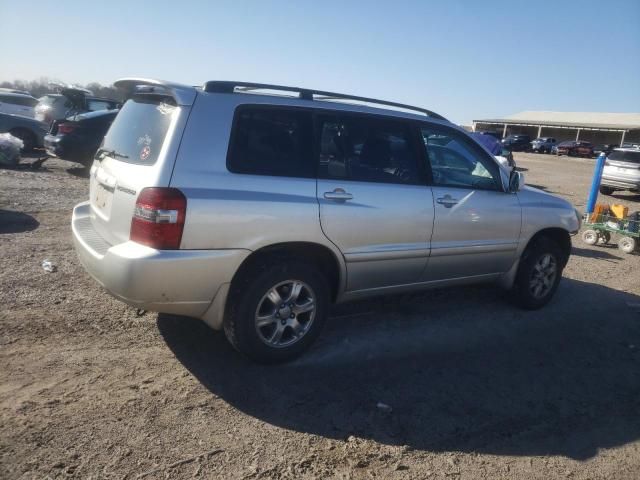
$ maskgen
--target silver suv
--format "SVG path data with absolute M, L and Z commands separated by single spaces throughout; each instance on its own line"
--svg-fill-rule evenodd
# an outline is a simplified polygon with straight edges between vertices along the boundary
M 215 329 L 223 329 L 235 348 L 258 362 L 275 362 L 291 359 L 305 350 L 320 333 L 332 303 L 383 294 L 400 293 L 427 288 L 482 282 L 499 282 L 524 308 L 539 308 L 548 302 L 556 290 L 571 250 L 570 235 L 579 229 L 579 216 L 569 202 L 523 185 L 521 174 L 503 167 L 461 129 L 429 110 L 383 101 L 303 89 L 236 82 L 208 82 L 199 88 L 151 80 L 125 79 L 115 84 L 130 96 L 105 137 L 90 172 L 90 200 L 75 207 L 71 225 L 77 253 L 86 270 L 114 296 L 138 308 L 200 318 Z
M 636 192 L 640 192 L 640 148 L 635 148 L 616 148 L 608 154 L 602 177 L 600 189 L 600 193 L 610 195 L 616 191 L 625 190 Z

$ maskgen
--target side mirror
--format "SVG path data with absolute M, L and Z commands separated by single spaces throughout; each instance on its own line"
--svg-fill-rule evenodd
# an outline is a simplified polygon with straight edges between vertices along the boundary
M 524 184 L 524 175 L 520 172 L 513 169 L 510 174 L 509 181 L 509 193 L 515 193 L 519 191 Z

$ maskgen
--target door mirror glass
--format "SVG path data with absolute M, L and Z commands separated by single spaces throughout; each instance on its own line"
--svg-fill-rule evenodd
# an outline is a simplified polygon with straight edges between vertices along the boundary
M 524 175 L 514 169 L 510 172 L 509 183 L 509 192 L 512 193 L 519 191 L 524 184 Z

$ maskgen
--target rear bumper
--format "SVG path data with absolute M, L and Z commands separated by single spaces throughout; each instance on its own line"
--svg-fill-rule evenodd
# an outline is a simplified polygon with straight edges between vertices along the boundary
M 89 274 L 111 294 L 129 305 L 147 310 L 203 318 L 212 326 L 219 327 L 224 309 L 219 308 L 222 299 L 217 298 L 216 309 L 210 309 L 219 291 L 226 295 L 227 287 L 241 263 L 251 252 L 241 249 L 219 250 L 158 250 L 130 241 L 114 246 L 108 244 L 92 227 L 89 202 L 76 205 L 73 212 L 72 229 L 75 249 L 82 264 Z
M 60 158 L 60 159 L 72 161 L 80 161 L 87 155 L 67 138 L 48 134 L 44 138 L 44 148 L 48 155 Z

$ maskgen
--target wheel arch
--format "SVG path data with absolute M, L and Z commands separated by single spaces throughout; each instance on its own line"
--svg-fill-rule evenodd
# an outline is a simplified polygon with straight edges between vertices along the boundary
M 571 236 L 567 230 L 559 227 L 549 227 L 540 230 L 533 234 L 529 239 L 511 268 L 499 279 L 499 284 L 506 289 L 510 289 L 514 284 L 520 263 L 521 259 L 527 252 L 530 246 L 534 244 L 539 239 L 545 237 L 550 239 L 557 243 L 563 253 L 562 266 L 564 268 L 568 261 L 571 251 L 572 245 L 571 240 Z
M 572 247 L 571 236 L 567 230 L 557 227 L 549 227 L 538 231 L 528 241 L 523 253 L 537 240 L 543 237 L 553 240 L 560 248 L 563 254 L 562 263 L 563 269 L 566 265 L 570 256 Z
M 26 126 L 16 126 L 7 131 L 14 136 L 20 138 L 22 141 L 22 137 L 13 133 L 26 132 L 30 136 L 33 143 L 32 148 L 40 146 L 39 145 L 38 137 L 37 133 L 30 128 Z M 25 144 L 25 149 L 29 148 Z
M 231 280 L 231 285 L 248 272 L 262 263 L 274 258 L 280 258 L 284 257 L 302 259 L 316 264 L 323 272 L 329 283 L 332 302 L 336 301 L 346 284 L 346 269 L 343 258 L 327 246 L 318 243 L 308 242 L 284 242 L 265 246 L 252 252 L 242 263 Z

